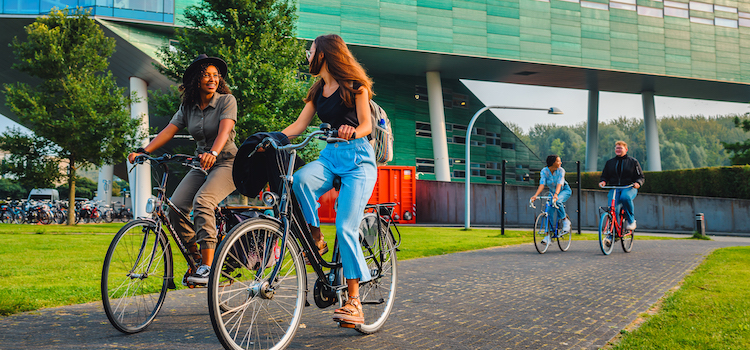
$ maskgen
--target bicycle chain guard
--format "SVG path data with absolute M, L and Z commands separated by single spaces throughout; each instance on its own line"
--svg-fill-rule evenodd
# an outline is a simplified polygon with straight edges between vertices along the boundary
M 314 293 L 313 293 L 315 304 L 320 308 L 326 308 L 332 305 L 338 301 L 336 294 L 329 285 L 322 280 L 318 279 L 314 285 Z

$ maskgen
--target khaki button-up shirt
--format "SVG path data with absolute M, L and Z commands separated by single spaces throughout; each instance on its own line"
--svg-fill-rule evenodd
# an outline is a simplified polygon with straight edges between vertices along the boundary
M 224 119 L 229 119 L 237 121 L 237 108 L 235 96 L 228 94 L 214 93 L 213 97 L 205 109 L 201 110 L 198 103 L 191 106 L 187 106 L 183 104 L 173 117 L 170 122 L 181 130 L 186 128 L 197 144 L 196 154 L 205 153 L 210 151 L 218 135 L 220 121 Z M 236 154 L 238 149 L 234 141 L 236 133 L 235 128 L 232 128 L 227 141 L 219 155 L 218 158 L 233 158 Z

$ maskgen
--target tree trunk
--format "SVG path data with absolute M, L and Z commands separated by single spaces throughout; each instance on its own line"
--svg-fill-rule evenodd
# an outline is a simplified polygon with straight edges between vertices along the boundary
M 71 157 L 68 162 L 70 162 L 69 167 L 68 181 L 69 187 L 69 201 L 68 216 L 67 225 L 75 225 L 75 178 L 76 174 L 74 161 Z

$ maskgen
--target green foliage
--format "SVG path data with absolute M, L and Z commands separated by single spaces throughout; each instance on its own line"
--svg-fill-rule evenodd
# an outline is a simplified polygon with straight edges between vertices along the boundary
M 0 135 L 0 149 L 11 153 L 4 158 L 0 170 L 3 175 L 8 175 L 17 180 L 20 186 L 26 188 L 51 188 L 63 175 L 59 169 L 59 161 L 56 157 L 60 150 L 58 146 L 43 138 L 35 135 L 29 135 L 16 128 L 11 128 Z
M 733 165 L 743 165 L 750 164 L 750 139 L 743 140 L 745 141 L 732 143 L 726 142 L 722 142 L 722 144 L 729 154 Z M 750 119 L 741 119 L 738 117 L 734 117 L 734 125 L 746 132 L 750 131 Z
M 94 198 L 95 192 L 98 188 L 98 184 L 94 181 L 88 178 L 82 177 L 76 177 L 76 197 L 81 198 L 85 198 L 90 199 Z M 58 192 L 59 191 L 61 200 L 69 200 L 69 184 L 64 184 L 57 187 Z
M 29 193 L 29 189 L 25 188 L 15 181 L 8 179 L 2 178 L 0 181 L 0 199 L 3 200 L 9 198 L 13 200 L 27 198 Z
M 750 175 L 750 165 L 743 166 L 715 167 L 663 171 L 659 172 L 644 172 L 645 178 L 644 186 L 639 189 L 639 193 L 650 193 L 728 198 L 750 199 L 750 183 L 748 179 Z M 583 189 L 598 189 L 601 172 L 587 172 L 582 174 L 581 184 Z M 566 180 L 571 184 L 575 183 L 577 174 L 573 172 L 566 172 Z
M 68 177 L 69 183 L 74 190 L 75 171 L 79 166 L 110 164 L 121 161 L 134 146 L 138 136 L 138 121 L 131 118 L 127 109 L 131 100 L 126 94 L 124 88 L 118 88 L 110 71 L 105 71 L 115 46 L 115 39 L 106 37 L 98 24 L 80 9 L 72 13 L 67 9 L 62 11 L 54 10 L 47 16 L 40 17 L 26 28 L 26 42 L 15 37 L 11 45 L 18 62 L 12 67 L 42 80 L 36 87 L 21 83 L 5 85 L 6 103 L 23 124 L 34 130 L 36 134 L 53 142 L 61 148 L 60 156 L 69 159 L 70 170 Z
M 196 56 L 202 53 L 224 59 L 229 67 L 228 75 L 225 79 L 237 100 L 238 107 L 237 140 L 239 144 L 252 133 L 264 131 L 279 131 L 293 122 L 301 110 L 308 83 L 299 79 L 299 68 L 304 61 L 304 41 L 297 39 L 295 30 L 296 8 L 292 1 L 280 0 L 249 1 L 245 0 L 205 0 L 185 10 L 186 26 L 176 29 L 175 37 L 179 44 L 176 51 L 166 46 L 161 48 L 158 54 L 165 66 L 156 66 L 163 74 L 176 82 L 180 82 L 184 71 Z
M 700 116 L 680 116 L 665 117 L 657 120 L 662 166 L 664 170 L 686 169 L 713 166 L 725 166 L 733 164 L 750 164 L 750 150 L 747 154 L 747 160 L 738 159 L 738 163 L 732 163 L 725 150 L 731 151 L 735 147 L 750 149 L 750 136 L 740 128 L 733 126 L 747 124 L 750 129 L 750 116 L 728 116 L 708 117 Z M 586 122 L 574 126 L 536 125 L 527 134 L 517 134 L 541 159 L 552 153 L 561 155 L 563 162 L 567 163 L 579 160 L 585 163 Z M 647 171 L 647 158 L 645 146 L 645 131 L 642 120 L 622 117 L 598 125 L 599 138 L 598 143 L 597 166 L 598 170 L 602 169 L 607 160 L 614 157 L 614 141 L 622 140 L 628 143 L 628 154 L 638 160 Z

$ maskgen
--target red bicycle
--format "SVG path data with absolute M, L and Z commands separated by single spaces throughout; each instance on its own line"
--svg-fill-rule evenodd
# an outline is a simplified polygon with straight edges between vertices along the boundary
M 615 200 L 618 190 L 623 190 L 634 186 L 633 184 L 626 186 L 603 186 L 600 188 L 609 189 L 614 189 L 615 193 L 611 200 L 609 207 L 599 207 L 600 214 L 599 231 L 599 242 L 601 250 L 604 255 L 609 255 L 612 251 L 616 241 L 620 241 L 624 252 L 628 253 L 632 250 L 634 238 L 634 234 L 633 230 L 625 230 L 625 224 L 624 209 L 620 206 L 615 206 Z

